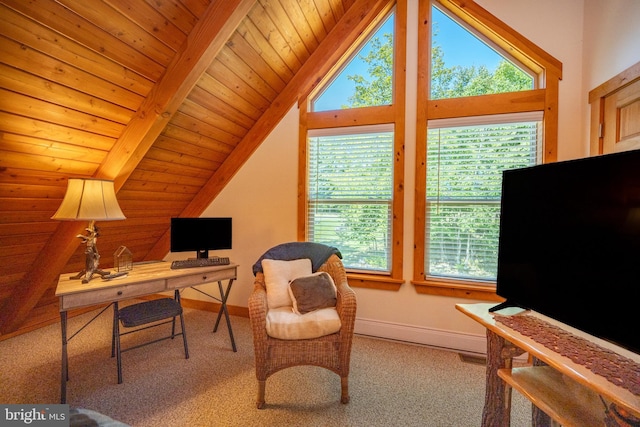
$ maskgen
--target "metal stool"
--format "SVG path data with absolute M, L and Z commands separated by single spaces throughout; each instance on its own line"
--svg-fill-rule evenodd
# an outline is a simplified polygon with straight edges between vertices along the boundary
M 121 353 L 154 343 L 167 339 L 172 339 L 182 334 L 184 344 L 185 358 L 189 358 L 188 348 L 182 307 L 180 303 L 180 295 L 178 290 L 175 290 L 175 298 L 164 298 L 147 301 L 130 305 L 121 309 L 118 308 L 118 302 L 114 302 L 114 313 L 112 347 L 112 357 L 117 354 L 118 384 L 122 383 L 122 370 Z M 171 335 L 166 336 L 150 341 L 145 342 L 125 349 L 121 349 L 120 337 L 129 334 L 163 325 L 168 323 L 172 323 Z M 178 316 L 180 316 L 181 332 L 175 333 L 175 323 Z M 121 333 L 120 330 L 120 322 L 124 328 L 138 327 L 138 329 Z

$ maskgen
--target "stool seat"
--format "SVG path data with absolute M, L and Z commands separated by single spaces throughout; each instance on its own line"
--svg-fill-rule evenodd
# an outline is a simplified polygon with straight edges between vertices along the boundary
M 170 298 L 161 298 L 131 305 L 123 308 L 119 310 L 119 318 L 123 326 L 128 327 L 134 327 L 169 318 L 179 316 L 183 311 L 180 303 L 174 299 Z

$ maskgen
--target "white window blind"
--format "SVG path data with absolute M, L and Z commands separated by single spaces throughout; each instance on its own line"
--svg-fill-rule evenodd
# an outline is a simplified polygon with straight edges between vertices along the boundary
M 391 262 L 391 228 L 393 185 L 393 125 L 309 131 L 308 199 L 307 240 L 339 247 L 345 267 L 354 270 L 389 271 Z
M 541 113 L 533 114 L 492 116 L 472 118 L 464 118 L 465 122 L 430 122 L 427 139 L 427 171 L 426 236 L 425 264 L 428 276 L 437 276 L 464 279 L 494 281 L 496 277 L 502 176 L 504 170 L 536 165 L 541 157 Z M 477 124 L 469 124 L 470 119 Z

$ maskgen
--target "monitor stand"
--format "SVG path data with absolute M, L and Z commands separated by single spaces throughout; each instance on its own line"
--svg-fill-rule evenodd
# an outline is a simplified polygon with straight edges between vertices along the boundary
M 197 258 L 200 259 L 206 259 L 209 257 L 208 250 L 204 249 L 205 250 L 198 250 L 197 253 Z

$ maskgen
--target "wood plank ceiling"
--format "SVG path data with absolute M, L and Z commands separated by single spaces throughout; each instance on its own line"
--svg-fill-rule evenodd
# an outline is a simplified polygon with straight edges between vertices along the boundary
M 170 217 L 199 216 L 298 98 L 307 94 L 338 61 L 341 54 L 359 37 L 388 1 L 369 0 L 0 0 L 0 308 L 0 339 L 57 320 L 56 280 L 60 273 L 81 271 L 85 255 L 77 236 L 87 224 L 50 220 L 63 198 L 68 177 L 93 177 L 113 179 L 126 220 L 99 223 L 102 233 L 99 244 L 102 265 L 112 265 L 112 253 L 123 243 L 133 252 L 135 261 L 162 258 L 167 254 Z

